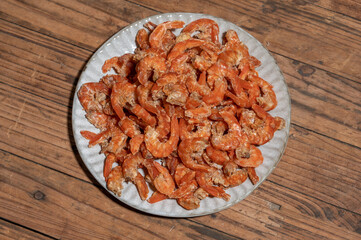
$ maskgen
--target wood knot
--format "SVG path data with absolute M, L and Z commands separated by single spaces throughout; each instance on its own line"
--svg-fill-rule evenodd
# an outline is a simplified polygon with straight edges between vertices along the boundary
M 265 13 L 272 13 L 276 11 L 277 10 L 276 3 L 272 1 L 268 1 L 264 4 L 263 4 L 262 8 L 262 12 Z
M 298 69 L 298 73 L 302 76 L 307 77 L 312 75 L 315 71 L 315 69 L 309 65 L 303 65 Z
M 45 198 L 45 194 L 44 193 L 40 191 L 37 191 L 33 194 L 33 198 L 37 200 L 44 200 Z

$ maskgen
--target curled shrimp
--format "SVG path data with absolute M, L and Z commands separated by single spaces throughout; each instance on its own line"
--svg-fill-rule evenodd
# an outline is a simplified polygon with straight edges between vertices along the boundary
M 167 57 L 168 60 L 171 61 L 180 55 L 184 53 L 188 49 L 199 47 L 206 43 L 206 41 L 195 39 L 189 39 L 184 41 L 183 41 L 176 44 L 174 46 L 170 52 Z
M 203 119 L 209 117 L 211 114 L 211 107 L 206 104 L 203 101 L 200 106 L 196 108 L 193 109 L 189 109 L 185 110 L 185 116 L 190 118 L 197 119 Z
M 134 136 L 129 142 L 129 144 L 130 150 L 133 155 L 140 151 L 140 146 L 144 141 L 144 135 L 142 134 L 141 134 Z
M 184 106 L 187 100 L 188 95 L 189 95 L 188 91 L 186 87 L 180 84 L 168 84 L 163 87 L 163 91 L 167 97 L 166 100 L 167 102 L 171 104 L 180 106 Z
M 111 99 L 111 103 L 113 108 L 117 115 L 120 119 L 124 118 L 125 116 L 123 109 L 128 102 L 132 107 L 136 104 L 136 98 L 135 94 L 136 86 L 128 82 L 118 82 L 116 83 L 115 83 L 112 90 Z
M 263 163 L 263 157 L 261 152 L 258 148 L 253 145 L 251 145 L 250 150 L 250 154 L 249 158 L 236 158 L 234 161 L 236 164 L 242 167 L 257 167 Z
M 166 34 L 167 30 L 181 28 L 183 27 L 184 23 L 183 21 L 169 21 L 162 23 L 155 27 L 149 37 L 149 43 L 152 48 L 156 48 L 157 49 L 162 48 L 163 39 Z
M 237 165 L 237 164 L 232 161 L 228 161 L 224 167 L 224 171 L 226 180 L 230 187 L 232 187 L 237 186 L 241 184 L 245 181 L 247 180 L 248 174 L 247 176 L 247 171 L 244 169 L 239 169 Z
M 212 133 L 211 142 L 213 146 L 217 149 L 226 151 L 236 149 L 239 144 L 240 144 L 240 139 L 242 136 L 242 129 L 233 113 L 226 111 L 220 111 L 219 113 L 227 124 L 228 126 L 228 133 L 224 135 L 223 134 L 224 131 L 217 131 L 217 129 L 213 128 L 212 129 Z
M 203 100 L 206 104 L 211 105 L 216 105 L 223 101 L 225 93 L 227 89 L 227 85 L 225 81 L 222 79 L 216 79 L 214 83 L 214 87 L 212 91 L 207 95 L 203 97 Z
M 219 29 L 218 24 L 214 21 L 210 19 L 203 18 L 194 21 L 190 23 L 186 26 L 184 28 L 182 31 L 183 34 L 186 33 L 190 35 L 197 31 L 200 32 L 195 36 L 199 39 L 209 40 L 213 42 L 214 43 L 219 43 Z
M 115 72 L 121 76 L 126 77 L 131 73 L 134 68 L 134 66 L 135 64 L 133 59 L 134 55 L 135 54 L 126 53 L 128 54 L 125 54 L 120 57 L 114 57 L 110 59 L 106 60 L 102 67 L 102 72 L 105 73 L 109 71 L 112 67 L 115 71 Z
M 167 168 L 166 168 L 162 166 L 157 162 L 153 162 L 154 166 L 158 171 L 159 172 L 157 176 L 154 178 L 153 183 L 156 189 L 161 193 L 166 195 L 170 195 L 174 192 L 175 186 L 175 185 L 174 181 Z
M 89 122 L 95 126 L 97 128 L 101 130 L 103 130 L 107 129 L 112 117 L 103 113 L 95 111 L 89 111 L 85 116 Z
M 122 172 L 122 168 L 119 164 L 119 166 L 117 166 L 111 170 L 106 180 L 107 189 L 108 189 L 116 195 L 120 197 L 123 188 L 123 184 L 124 178 Z
M 150 46 L 149 41 L 149 37 L 147 31 L 144 29 L 140 29 L 137 33 L 136 38 L 136 42 L 139 48 L 143 50 L 148 49 Z
M 252 78 L 252 81 L 256 82 L 259 87 L 261 91 L 261 96 L 257 97 L 256 98 L 256 99 L 258 103 L 265 111 L 269 111 L 273 109 L 277 106 L 277 101 L 275 91 L 274 93 L 272 85 L 263 79 L 255 76 L 255 77 Z
M 140 131 L 139 127 L 134 121 L 127 117 L 124 117 L 124 118 L 120 120 L 118 124 L 120 128 L 127 136 L 131 138 L 135 137 L 135 136 L 140 134 Z
M 207 140 L 211 135 L 211 123 L 209 120 L 205 120 L 201 123 L 195 124 L 187 124 L 186 120 L 182 119 L 179 120 L 180 136 L 181 140 L 196 138 L 203 138 Z M 195 132 L 194 128 L 196 128 Z
M 206 153 L 207 155 L 212 161 L 213 162 L 220 165 L 224 165 L 227 162 L 231 160 L 225 151 L 221 151 L 216 149 L 211 146 L 208 146 L 206 149 Z
M 247 167 L 246 170 L 247 170 L 248 176 L 254 186 L 259 180 L 259 177 L 257 175 L 254 167 Z
M 157 158 L 160 158 L 169 156 L 175 149 L 178 143 L 179 137 L 179 126 L 177 118 L 173 115 L 171 122 L 171 128 L 169 140 L 165 142 L 161 142 L 159 138 L 160 133 L 153 128 L 154 127 L 148 126 L 145 130 L 145 143 L 147 148 L 152 155 Z
M 275 131 L 279 129 L 283 126 L 283 119 L 279 118 L 275 119 L 261 107 L 253 103 L 252 108 L 254 112 L 253 114 L 253 118 L 248 116 L 250 113 L 252 117 L 252 111 L 243 111 L 241 117 L 241 122 L 243 130 L 248 137 L 251 144 L 258 145 L 262 145 L 266 143 L 273 138 Z M 254 116 L 255 113 L 258 117 Z M 246 118 L 252 118 L 249 120 Z
M 206 82 L 206 71 L 203 71 L 200 75 L 198 81 L 197 81 L 196 77 L 190 76 L 188 77 L 186 81 L 186 85 L 188 89 L 191 93 L 195 92 L 202 96 L 204 96 L 210 94 L 211 90 L 207 85 Z
M 141 84 L 144 85 L 148 82 L 148 80 L 152 73 L 153 73 L 153 80 L 156 81 L 159 77 L 161 75 L 166 71 L 167 67 L 166 68 L 166 63 L 164 58 L 159 56 L 146 56 L 137 64 L 136 69 L 137 73 L 136 77 Z
M 210 174 L 208 174 L 205 172 L 197 171 L 196 174 L 196 178 L 197 182 L 201 188 L 202 188 L 208 193 L 212 196 L 219 198 L 222 198 L 227 201 L 230 199 L 230 195 L 225 192 L 221 187 L 215 186 L 212 185 L 212 181 L 210 178 Z
M 139 194 L 142 200 L 144 200 L 148 197 L 149 190 L 144 178 L 138 171 L 139 166 L 146 160 L 138 153 L 135 155 L 130 155 L 126 158 L 125 159 L 122 165 L 123 169 L 123 175 L 125 179 L 130 180 L 136 185 Z
M 186 139 L 181 141 L 178 148 L 178 154 L 183 164 L 187 167 L 193 170 L 204 171 L 206 172 L 210 170 L 210 167 L 206 165 L 197 163 L 195 159 L 196 157 L 201 158 L 205 148 L 206 148 L 208 144 L 206 140 L 203 138 L 195 138 L 191 139 Z
M 86 83 L 82 85 L 78 92 L 78 98 L 81 104 L 86 112 L 95 111 L 102 112 L 106 99 L 109 95 L 109 91 L 108 87 L 104 84 L 100 82 L 89 82 L 91 83 Z

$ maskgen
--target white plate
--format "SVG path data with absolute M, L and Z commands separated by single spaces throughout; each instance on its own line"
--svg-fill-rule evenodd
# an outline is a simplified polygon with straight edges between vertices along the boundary
M 199 18 L 209 18 L 214 20 L 219 24 L 220 34 L 220 38 L 225 31 L 232 29 L 236 31 L 241 41 L 245 43 L 248 47 L 251 55 L 254 56 L 262 62 L 261 66 L 257 68 L 259 75 L 272 84 L 276 93 L 278 102 L 278 106 L 270 112 L 274 116 L 280 116 L 286 120 L 286 128 L 276 132 L 273 139 L 268 143 L 260 147 L 264 157 L 264 161 L 262 165 L 255 169 L 261 180 L 255 186 L 248 180 L 239 186 L 225 190 L 232 197 L 228 202 L 217 198 L 207 198 L 201 201 L 201 206 L 197 209 L 188 211 L 179 206 L 175 200 L 168 199 L 154 204 L 150 204 L 146 201 L 141 200 L 135 187 L 133 184 L 126 184 L 122 192 L 122 196 L 118 197 L 109 191 L 113 195 L 122 202 L 141 211 L 156 215 L 171 217 L 190 217 L 210 214 L 227 208 L 239 202 L 247 196 L 263 182 L 272 171 L 280 160 L 285 148 L 288 139 L 290 122 L 290 100 L 286 83 L 280 70 L 274 59 L 262 44 L 244 30 L 232 23 L 209 15 L 190 13 L 169 13 L 154 16 L 138 21 L 124 28 L 113 36 L 96 51 L 83 70 L 76 88 L 76 94 L 82 84 L 89 82 L 98 82 L 103 75 L 101 69 L 104 61 L 115 56 L 120 56 L 126 53 L 133 53 L 136 47 L 135 40 L 136 33 L 147 21 L 151 21 L 156 24 L 166 21 L 181 20 L 187 24 Z M 77 148 L 84 163 L 96 180 L 106 189 L 106 184 L 102 173 L 105 155 L 99 154 L 100 148 L 99 146 L 88 148 L 88 141 L 80 135 L 80 130 L 86 130 L 98 132 L 85 118 L 85 113 L 76 95 L 74 97 L 72 117 L 73 131 Z M 179 30 L 174 33 L 180 34 Z

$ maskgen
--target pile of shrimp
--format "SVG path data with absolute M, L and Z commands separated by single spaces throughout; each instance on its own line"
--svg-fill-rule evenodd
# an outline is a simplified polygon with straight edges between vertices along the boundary
M 225 189 L 240 185 L 249 178 L 254 185 L 260 180 L 254 169 L 263 163 L 262 153 L 257 147 L 271 140 L 276 130 L 284 128 L 285 122 L 281 117 L 272 117 L 268 112 L 277 106 L 276 96 L 270 84 L 259 76 L 255 69 L 262 63 L 254 57 L 249 55 L 247 46 L 242 43 L 234 30 L 228 30 L 224 35 L 223 44 L 219 40 L 219 28 L 216 22 L 210 19 L 198 19 L 185 26 L 183 21 L 169 21 L 156 25 L 149 21 L 136 35 L 137 47 L 134 52 L 106 60 L 102 68 L 104 75 L 99 82 L 84 83 L 78 92 L 78 97 L 86 113 L 86 117 L 100 132 L 81 131 L 82 136 L 89 141 L 89 148 L 99 144 L 105 157 L 103 173 L 108 189 L 120 197 L 124 181 L 134 183 L 141 199 L 153 203 L 168 199 L 175 199 L 179 205 L 188 210 L 199 208 L 202 199 L 209 197 L 223 198 L 227 202 L 230 198 Z M 182 29 L 178 37 L 172 32 L 176 29 Z M 153 193 L 149 197 L 149 188 Z

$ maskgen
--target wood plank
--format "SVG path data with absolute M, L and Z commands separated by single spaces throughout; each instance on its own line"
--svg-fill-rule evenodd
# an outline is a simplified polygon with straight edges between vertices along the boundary
M 356 0 L 344 0 L 340 1 L 328 0 L 320 0 L 316 1 L 312 0 L 313 4 L 317 5 L 338 13 L 361 20 L 361 2 L 360 2 Z
M 54 238 L 35 232 L 23 227 L 0 219 L 0 238 L 4 240 L 18 239 L 37 240 L 45 240 L 54 239 Z
M 201 9 L 202 13 L 210 14 L 216 16 L 221 17 L 234 23 L 247 30 L 273 52 L 295 59 L 331 72 L 345 76 L 358 82 L 361 73 L 358 70 L 361 65 L 360 44 L 360 38 L 361 26 L 360 22 L 346 16 L 335 13 L 311 4 L 302 5 L 296 5 L 297 1 L 292 2 L 282 1 L 236 1 L 232 0 L 224 1 L 202 1 L 194 2 L 190 0 L 180 1 L 170 1 L 158 3 L 147 0 L 141 0 L 142 5 L 165 12 L 194 12 L 194 9 Z
M 5 160 L 0 163 L 1 189 L 0 197 L 1 205 L 0 212 L 5 218 L 31 228 L 35 225 L 39 231 L 57 238 L 101 238 L 117 237 L 135 239 L 147 239 L 159 236 L 166 238 L 172 235 L 179 239 L 234 239 L 253 238 L 284 239 L 291 235 L 293 239 L 302 239 L 314 236 L 318 239 L 342 239 L 347 235 L 351 239 L 357 239 L 360 235 L 348 229 L 338 226 L 333 222 L 302 213 L 296 208 L 301 206 L 297 204 L 291 208 L 281 200 L 280 196 L 290 194 L 287 190 L 281 194 L 276 184 L 265 186 L 269 191 L 276 193 L 274 197 L 275 203 L 269 202 L 256 192 L 244 201 L 227 210 L 207 216 L 193 218 L 188 220 L 160 218 L 141 214 L 125 207 L 120 204 L 94 186 L 4 152 L 0 152 L 1 158 Z M 331 212 L 338 209 L 330 206 Z M 40 174 L 34 176 L 34 171 Z M 277 205 L 283 206 L 277 210 Z M 101 218 L 101 222 L 95 220 Z M 359 220 L 360 216 L 354 220 Z
M 68 239 L 167 239 L 171 236 L 176 236 L 176 239 L 241 239 L 236 236 L 214 229 L 191 220 L 161 218 L 140 213 L 121 204 L 96 186 L 74 178 L 7 153 L 0 151 L 1 158 L 0 167 L 0 207 L 0 214 L 6 219 L 29 228 L 34 228 L 43 233 L 55 238 Z
M 303 128 L 294 126 L 291 130 L 290 139 L 284 155 L 274 172 L 269 176 L 269 180 L 276 183 L 296 191 L 343 208 L 351 211 L 355 213 L 361 214 L 361 208 L 359 198 L 361 194 L 361 184 L 359 180 L 361 175 L 361 158 L 360 160 L 361 149 L 344 144 L 341 145 L 333 139 L 310 132 Z
M 96 2 L 94 8 L 89 2 L 70 1 L 49 1 L 45 2 L 33 1 L 11 1 L 5 0 L 1 2 L 1 13 L 0 18 L 13 22 L 30 29 L 40 32 L 44 34 L 82 47 L 88 49 L 94 50 L 100 46 L 105 40 L 127 25 L 135 19 L 141 19 L 147 16 L 154 14 L 154 11 L 133 4 L 126 1 L 103 2 L 101 9 Z M 113 16 L 106 11 L 113 11 L 116 9 L 118 10 L 117 14 Z

